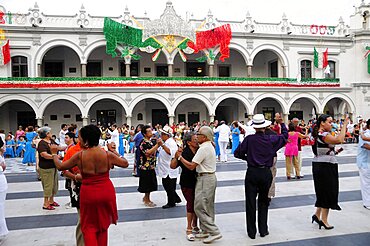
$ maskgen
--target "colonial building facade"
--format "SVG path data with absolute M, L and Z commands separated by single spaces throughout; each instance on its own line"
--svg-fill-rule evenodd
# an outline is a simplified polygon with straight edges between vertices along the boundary
M 107 39 L 103 32 L 104 16 L 91 16 L 83 6 L 75 15 L 46 15 L 36 3 L 27 13 L 8 13 L 5 6 L 0 6 L 0 25 L 3 35 L 10 45 L 11 62 L 0 68 L 0 129 L 15 130 L 18 125 L 43 124 L 48 123 L 56 133 L 61 123 L 77 123 L 82 126 L 91 123 L 113 123 L 134 125 L 141 123 L 161 124 L 184 121 L 190 123 L 202 120 L 212 121 L 216 119 L 245 121 L 256 113 L 264 113 L 268 119 L 280 111 L 286 119 L 296 117 L 306 120 L 326 112 L 340 119 L 346 112 L 354 117 L 370 117 L 368 107 L 370 103 L 370 63 L 367 52 L 370 46 L 370 4 L 361 3 L 351 17 L 349 26 L 340 18 L 336 26 L 326 26 L 321 23 L 294 24 L 284 15 L 279 23 L 261 23 L 247 12 L 244 20 L 219 20 L 209 12 L 204 19 L 184 19 L 177 15 L 171 2 L 167 2 L 163 14 L 158 18 L 136 17 L 126 8 L 121 16 L 108 17 L 121 25 L 143 30 L 143 38 L 152 38 L 163 44 L 159 52 L 151 47 L 139 48 L 117 45 L 118 57 L 107 55 Z M 182 51 L 178 45 L 186 38 L 195 42 L 197 32 L 210 30 L 226 24 L 230 24 L 232 36 L 229 46 L 229 58 L 220 61 L 220 45 L 196 53 L 188 47 Z M 314 47 L 319 54 L 328 51 L 328 66 L 327 70 L 315 67 Z

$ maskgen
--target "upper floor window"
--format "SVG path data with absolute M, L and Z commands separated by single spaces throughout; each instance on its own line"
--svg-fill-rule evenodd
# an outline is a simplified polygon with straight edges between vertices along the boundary
M 28 77 L 28 68 L 27 57 L 21 56 L 15 56 L 11 58 L 12 64 L 12 77 Z
M 301 78 L 304 79 L 311 78 L 312 76 L 312 62 L 309 60 L 305 60 L 301 61 Z
M 326 73 L 325 76 L 325 78 L 330 79 L 334 79 L 336 78 L 335 74 L 336 72 L 335 67 L 336 63 L 333 61 L 328 61 L 329 66 L 330 70 L 330 74 Z

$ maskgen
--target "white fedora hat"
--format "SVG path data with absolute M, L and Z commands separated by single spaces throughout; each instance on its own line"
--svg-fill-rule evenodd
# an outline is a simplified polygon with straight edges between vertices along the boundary
M 173 129 L 170 128 L 168 129 L 160 129 L 159 132 L 167 135 L 171 137 L 172 137 L 172 133 L 169 131 Z
M 270 126 L 272 122 L 268 120 L 265 120 L 265 118 L 263 114 L 257 114 L 253 116 L 252 122 L 251 126 L 254 128 L 264 128 Z

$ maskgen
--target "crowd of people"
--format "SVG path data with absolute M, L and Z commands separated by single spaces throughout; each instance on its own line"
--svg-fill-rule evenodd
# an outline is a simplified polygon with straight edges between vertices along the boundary
M 275 194 L 275 185 L 277 152 L 285 146 L 286 166 L 286 176 L 288 180 L 303 178 L 301 152 L 303 143 L 312 145 L 313 154 L 312 169 L 316 199 L 316 211 L 312 218 L 312 222 L 317 222 L 320 228 L 333 229 L 328 220 L 329 209 L 340 210 L 338 203 L 338 162 L 334 156 L 342 150 L 334 148 L 336 144 L 344 143 L 350 137 L 360 144 L 358 158 L 364 207 L 370 210 L 370 175 L 368 167 L 370 156 L 370 120 L 365 124 L 360 120 L 356 126 L 347 118 L 336 122 L 330 115 L 320 115 L 317 120 L 310 120 L 307 125 L 301 120 L 294 118 L 288 122 L 283 122 L 281 115 L 277 112 L 273 122 L 265 119 L 264 115 L 258 113 L 247 123 L 235 121 L 228 124 L 224 121 L 208 123 L 204 121 L 188 126 L 185 122 L 163 126 L 139 125 L 135 128 L 126 124 L 119 126 L 113 122 L 106 127 L 98 125 L 89 125 L 78 129 L 76 125 L 62 124 L 58 136 L 52 135 L 52 130 L 47 124 L 42 127 L 27 127 L 25 132 L 21 125 L 14 136 L 10 131 L 7 136 L 0 129 L 0 236 L 7 233 L 4 214 L 4 205 L 7 186 L 3 172 L 6 167 L 4 157 L 23 156 L 22 163 L 36 166 L 44 193 L 43 210 L 54 210 L 60 206 L 54 199 L 58 191 L 58 170 L 65 177 L 72 207 L 76 207 L 80 218 L 76 227 L 76 245 L 107 245 L 109 225 L 117 223 L 118 218 L 115 191 L 108 173 L 115 166 L 126 168 L 130 163 L 124 158 L 125 153 L 135 153 L 133 173 L 139 179 L 137 191 L 143 194 L 142 204 L 149 208 L 158 206 L 151 200 L 150 194 L 158 190 L 157 178 L 160 178 L 167 196 L 167 201 L 161 208 L 169 209 L 182 202 L 176 191 L 177 179 L 180 173 L 180 184 L 182 193 L 186 201 L 186 237 L 189 242 L 201 237 L 204 243 L 210 243 L 223 237 L 215 221 L 215 212 L 214 208 L 217 179 L 215 174 L 217 161 L 221 164 L 228 162 L 227 147 L 235 157 L 246 161 L 248 166 L 245 178 L 245 194 L 247 235 L 253 240 L 256 236 L 256 200 L 258 196 L 258 231 L 261 237 L 269 235 L 267 222 L 269 205 Z

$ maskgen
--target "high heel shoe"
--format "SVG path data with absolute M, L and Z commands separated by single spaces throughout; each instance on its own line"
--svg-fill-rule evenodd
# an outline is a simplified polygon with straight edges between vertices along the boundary
M 320 222 L 319 218 L 314 214 L 312 217 L 312 223 L 315 222 L 319 224 Z
M 326 226 L 324 222 L 320 220 L 319 223 L 319 228 L 320 230 L 322 226 L 323 227 L 327 230 L 330 230 L 334 228 L 334 226 Z

